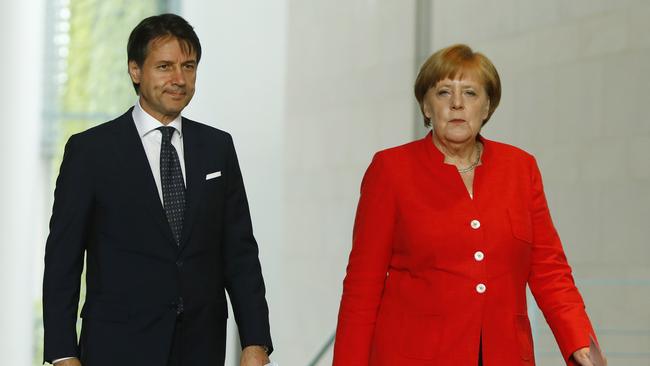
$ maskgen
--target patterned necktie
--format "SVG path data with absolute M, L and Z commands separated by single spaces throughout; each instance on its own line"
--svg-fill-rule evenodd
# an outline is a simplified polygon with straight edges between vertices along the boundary
M 160 173 L 162 189 L 163 201 L 166 216 L 177 245 L 180 245 L 181 234 L 182 230 L 185 208 L 185 186 L 179 159 L 176 150 L 171 143 L 171 139 L 175 129 L 172 127 L 158 127 L 162 134 L 162 139 L 160 155 Z

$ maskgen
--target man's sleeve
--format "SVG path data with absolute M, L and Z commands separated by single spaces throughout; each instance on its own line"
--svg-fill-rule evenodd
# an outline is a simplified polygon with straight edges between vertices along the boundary
M 55 359 L 79 356 L 76 329 L 80 282 L 80 277 L 82 272 L 85 246 L 85 236 L 92 210 L 93 200 L 92 178 L 88 163 L 88 152 L 83 149 L 78 136 L 73 136 L 68 140 L 56 185 L 52 215 L 50 222 L 50 232 L 46 243 L 43 288 L 44 354 L 44 362 L 51 362 Z
M 265 297 L 265 287 L 258 255 L 258 247 L 253 234 L 250 214 L 242 177 L 232 138 L 228 137 L 228 167 L 225 176 L 226 182 L 223 248 L 226 286 L 233 308 L 235 317 L 239 330 L 241 344 L 242 348 L 251 345 L 267 346 L 270 354 L 273 348 L 270 333 L 268 306 Z
M 52 363 L 54 365 L 58 362 L 64 361 L 69 359 L 73 359 L 76 357 L 64 357 L 66 358 L 61 358 L 53 360 Z

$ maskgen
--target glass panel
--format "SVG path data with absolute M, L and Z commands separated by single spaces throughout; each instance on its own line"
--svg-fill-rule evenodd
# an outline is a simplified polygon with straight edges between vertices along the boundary
M 49 162 L 52 184 L 55 180 L 61 163 L 65 143 L 71 135 L 121 115 L 135 102 L 136 96 L 127 72 L 127 57 L 126 48 L 129 34 L 138 22 L 147 16 L 170 11 L 170 2 L 162 0 L 50 0 L 48 4 L 45 67 L 46 81 L 44 97 L 45 101 L 43 145 L 44 156 Z M 35 305 L 35 333 L 34 365 L 42 365 L 43 340 L 42 317 L 42 304 L 40 298 Z M 85 287 L 82 282 L 81 305 L 85 294 Z

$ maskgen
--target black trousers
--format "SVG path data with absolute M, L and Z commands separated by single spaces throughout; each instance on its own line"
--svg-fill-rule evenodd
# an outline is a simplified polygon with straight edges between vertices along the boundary
M 181 361 L 181 354 L 182 348 L 181 350 L 182 341 L 181 343 L 182 331 L 182 321 L 183 317 L 181 313 L 177 318 L 174 331 L 168 362 L 168 366 L 182 366 Z

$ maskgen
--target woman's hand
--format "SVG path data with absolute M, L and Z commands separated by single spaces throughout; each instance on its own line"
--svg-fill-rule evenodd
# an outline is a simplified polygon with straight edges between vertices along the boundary
M 572 358 L 581 366 L 594 366 L 593 362 L 591 361 L 589 347 L 585 347 L 578 350 L 573 353 Z M 607 365 L 607 361 L 605 357 L 603 355 L 603 359 L 605 362 L 605 366 Z

